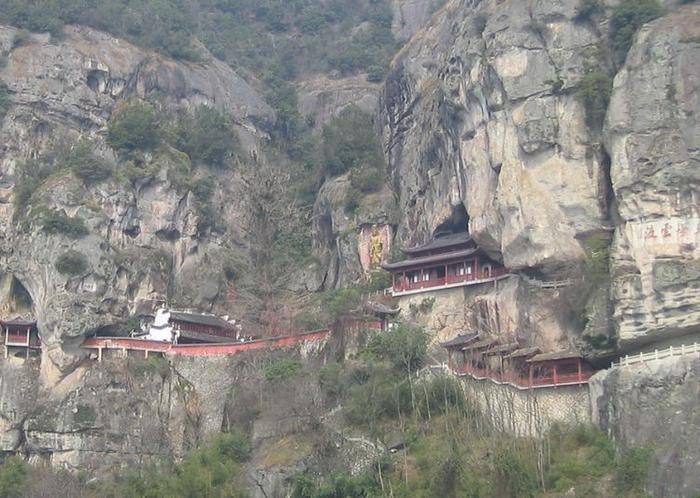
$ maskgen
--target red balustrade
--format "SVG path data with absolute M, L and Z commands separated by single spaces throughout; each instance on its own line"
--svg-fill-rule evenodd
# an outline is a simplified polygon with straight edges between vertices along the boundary
M 330 330 L 321 330 L 300 334 L 242 342 L 226 343 L 187 344 L 176 345 L 166 342 L 129 338 L 101 338 L 97 337 L 86 339 L 83 344 L 84 347 L 100 349 L 118 349 L 139 351 L 166 352 L 173 354 L 193 356 L 230 355 L 245 351 L 284 347 L 304 343 L 318 342 L 326 339 L 330 334 Z
M 401 292 L 438 287 L 453 284 L 475 281 L 495 279 L 508 273 L 507 269 L 502 267 L 497 267 L 488 272 L 478 272 L 470 274 L 458 275 L 448 275 L 445 277 L 433 278 L 416 282 L 403 282 L 397 281 L 393 288 L 394 292 Z
M 592 372 L 585 370 L 573 373 L 541 376 L 535 376 L 531 379 L 526 376 L 519 375 L 515 372 L 510 371 L 500 372 L 485 368 L 481 368 L 468 364 L 452 365 L 451 370 L 458 374 L 469 375 L 477 379 L 488 379 L 495 382 L 508 384 L 522 388 L 530 388 L 547 387 L 561 385 L 584 384 L 592 376 Z

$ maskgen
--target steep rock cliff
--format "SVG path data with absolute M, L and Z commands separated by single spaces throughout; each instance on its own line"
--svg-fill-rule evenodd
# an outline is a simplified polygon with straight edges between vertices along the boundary
M 584 109 L 571 91 L 590 66 L 607 63 L 595 58 L 595 48 L 602 38 L 593 24 L 575 22 L 577 2 L 573 0 L 553 4 L 536 2 L 450 2 L 397 56 L 387 82 L 384 97 L 387 148 L 394 187 L 399 195 L 402 218 L 398 235 L 406 243 L 423 242 L 461 205 L 467 210 L 470 231 L 481 245 L 512 269 L 535 267 L 550 273 L 583 257 L 583 249 L 577 237 L 600 228 L 607 215 L 604 165 L 605 157 L 584 120 Z
M 156 99 L 165 110 L 191 109 L 204 104 L 218 108 L 231 119 L 241 144 L 239 154 L 243 160 L 259 160 L 258 143 L 275 115 L 259 95 L 227 66 L 203 52 L 201 63 L 178 63 L 100 32 L 80 27 L 67 27 L 63 40 L 51 41 L 47 35 L 33 35 L 17 47 L 17 29 L 4 27 L 0 31 L 0 44 L 9 55 L 0 75 L 9 92 L 11 105 L 0 130 L 3 147 L 0 159 L 1 254 L 3 278 L 16 278 L 30 295 L 45 349 L 55 364 L 64 369 L 77 359 L 71 346 L 91 331 L 123 321 L 130 313 L 150 311 L 156 302 L 169 300 L 183 306 L 209 310 L 227 301 L 229 284 L 222 269 L 228 261 L 244 259 L 240 176 L 237 171 L 208 171 L 195 167 L 184 154 L 164 146 L 142 157 L 148 171 L 132 183 L 118 170 L 110 181 L 88 187 L 67 169 L 56 168 L 32 195 L 27 210 L 20 210 L 20 220 L 13 204 L 23 168 L 61 143 L 91 137 L 102 161 L 116 165 L 116 155 L 105 143 L 105 124 L 123 100 Z M 89 234 L 78 240 L 43 232 L 31 209 L 40 206 L 85 219 Z M 177 183 L 184 176 L 199 178 L 213 173 L 216 185 L 209 199 L 217 224 L 204 232 L 197 227 L 201 215 L 191 191 Z M 79 251 L 86 257 L 87 268 L 78 275 L 67 277 L 53 267 L 58 257 L 69 250 Z M 120 162 L 116 169 L 127 167 Z
M 700 6 L 690 4 L 646 26 L 639 33 L 623 67 L 616 77 L 605 130 L 606 144 L 612 158 L 611 175 L 621 221 L 614 240 L 614 306 L 620 341 L 625 348 L 641 343 L 656 342 L 677 336 L 700 332 L 700 167 L 700 121 L 697 116 L 700 105 L 700 42 Z

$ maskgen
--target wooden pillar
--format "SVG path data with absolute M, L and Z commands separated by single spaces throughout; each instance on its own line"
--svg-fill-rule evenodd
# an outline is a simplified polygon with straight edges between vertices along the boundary
M 556 384 L 558 383 L 557 372 L 557 366 L 555 362 L 552 367 L 553 371 L 553 383 Z
M 474 279 L 478 279 L 479 270 L 478 259 L 478 254 L 476 254 L 474 260 L 473 259 L 474 265 Z
M 424 270 L 425 269 L 421 268 L 420 273 L 420 287 L 422 288 L 424 284 L 423 285 L 424 279 Z
M 102 346 L 98 347 L 98 362 L 101 362 L 102 360 Z
M 448 282 L 448 264 L 445 264 L 445 274 L 444 276 L 445 280 L 445 284 L 449 283 Z
M 149 352 L 146 348 L 144 351 L 144 358 L 148 360 Z
M 578 375 L 578 382 L 581 383 L 582 381 L 582 370 L 581 359 L 579 358 L 577 359 Z
M 392 287 L 395 291 L 396 289 L 396 274 L 392 273 Z
M 533 381 L 533 367 L 531 363 L 529 366 L 529 387 L 532 387 Z
M 26 335 L 26 344 L 27 348 L 29 347 L 30 343 L 30 328 L 27 328 Z
M 452 351 L 451 349 L 448 349 L 448 366 L 450 370 L 453 370 Z

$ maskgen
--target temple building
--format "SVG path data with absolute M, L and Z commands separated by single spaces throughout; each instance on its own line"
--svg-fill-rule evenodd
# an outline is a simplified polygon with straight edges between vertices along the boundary
M 12 320 L 0 321 L 4 342 L 4 355 L 6 359 L 10 353 L 22 352 L 27 358 L 32 350 L 37 351 L 41 349 L 41 341 L 39 337 L 36 322 L 34 321 L 16 318 Z
M 534 388 L 585 384 L 593 373 L 580 354 L 572 351 L 564 351 L 541 353 L 537 347 L 522 347 L 516 342 L 501 343 L 495 338 L 481 337 L 477 334 L 464 334 L 441 344 L 448 352 L 450 370 L 459 375 L 468 375 L 477 379 L 490 379 L 499 383 L 507 383 L 520 388 Z
M 459 287 L 495 281 L 508 275 L 505 267 L 489 258 L 476 244 L 468 233 L 460 233 L 437 237 L 428 243 L 417 247 L 402 250 L 407 259 L 393 263 L 385 263 L 381 266 L 391 273 L 393 278 L 392 293 L 395 297 L 420 293 L 438 289 Z
M 219 317 L 214 315 L 182 311 L 173 311 L 162 308 L 156 311 L 156 315 L 146 334 L 140 337 L 144 339 L 181 344 L 196 343 L 224 343 L 242 340 L 240 325 L 234 320 L 229 320 L 225 317 Z

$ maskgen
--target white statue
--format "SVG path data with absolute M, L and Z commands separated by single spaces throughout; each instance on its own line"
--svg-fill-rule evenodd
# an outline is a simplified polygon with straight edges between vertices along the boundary
M 165 308 L 161 308 L 156 311 L 155 318 L 153 324 L 150 326 L 149 331 L 143 338 L 147 340 L 176 343 L 177 336 L 180 335 L 175 331 L 170 323 L 170 312 Z

